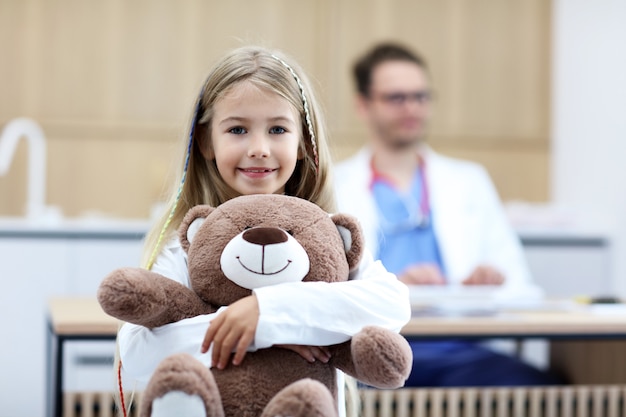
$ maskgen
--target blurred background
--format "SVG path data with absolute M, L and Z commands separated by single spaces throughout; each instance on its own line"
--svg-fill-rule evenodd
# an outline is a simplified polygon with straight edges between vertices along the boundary
M 354 112 L 351 67 L 354 58 L 374 43 L 383 40 L 398 40 L 420 52 L 429 63 L 436 95 L 435 115 L 428 141 L 436 151 L 482 163 L 487 168 L 527 248 L 538 241 L 592 243 L 602 249 L 585 265 L 586 281 L 603 281 L 596 293 L 626 296 L 626 196 L 623 185 L 626 173 L 626 0 L 252 0 L 220 1 L 208 0 L 106 1 L 72 0 L 0 0 L 0 127 L 18 117 L 30 117 L 40 125 L 45 136 L 44 203 L 55 210 L 50 223 L 64 219 L 147 220 L 165 196 L 172 177 L 179 164 L 193 105 L 209 67 L 227 50 L 246 44 L 258 44 L 283 50 L 298 61 L 314 81 L 326 109 L 335 160 L 345 158 L 364 143 L 365 131 Z M 6 226 L 6 247 L 14 248 L 13 237 L 27 210 L 29 181 L 29 141 L 20 140 L 6 173 L 0 177 L 0 230 Z M 543 274 L 559 274 L 558 288 L 565 287 L 573 276 L 544 267 Z M 560 265 L 549 264 L 556 269 L 576 259 L 576 252 L 558 252 Z M 11 269 L 0 269 L 2 283 L 22 279 Z M 50 287 L 41 297 L 67 290 Z M 57 227 L 40 221 L 44 228 Z M 91 293 L 97 282 L 83 292 Z
M 161 200 L 168 177 L 179 163 L 178 156 L 194 101 L 211 64 L 229 49 L 250 43 L 279 48 L 294 57 L 314 79 L 326 107 L 336 158 L 342 158 L 362 144 L 364 131 L 353 110 L 353 87 L 350 71 L 353 59 L 374 42 L 388 39 L 399 40 L 421 52 L 430 64 L 436 92 L 436 115 L 430 138 L 432 145 L 442 152 L 477 160 L 487 165 L 504 199 L 545 201 L 549 199 L 551 71 L 551 2 L 543 0 L 506 1 L 492 0 L 466 1 L 451 0 L 403 1 L 322 0 L 210 1 L 106 1 L 51 0 L 7 1 L 0 2 L 0 48 L 3 54 L 0 69 L 0 123 L 22 115 L 39 121 L 47 138 L 47 204 L 60 207 L 66 216 L 79 216 L 93 211 L 112 216 L 141 218 L 149 216 L 151 205 Z M 0 215 L 22 215 L 26 199 L 26 142 L 21 143 L 9 173 L 0 179 Z

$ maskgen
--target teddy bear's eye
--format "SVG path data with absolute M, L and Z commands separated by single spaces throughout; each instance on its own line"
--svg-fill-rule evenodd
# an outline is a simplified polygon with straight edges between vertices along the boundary
M 286 231 L 289 235 L 293 236 L 294 234 L 293 230 L 286 230 Z
M 244 231 L 248 230 L 252 228 L 252 226 L 245 226 L 244 229 Z

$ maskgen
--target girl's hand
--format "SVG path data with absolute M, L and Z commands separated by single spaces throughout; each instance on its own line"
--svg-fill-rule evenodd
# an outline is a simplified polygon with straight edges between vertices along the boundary
M 299 345 L 284 344 L 282 345 L 274 345 L 274 346 L 294 351 L 304 358 L 307 361 L 312 363 L 318 360 L 326 364 L 330 359 L 331 355 L 329 349 L 326 347 Z
M 256 296 L 253 294 L 237 301 L 229 306 L 226 310 L 219 314 L 210 324 L 205 335 L 201 348 L 201 353 L 206 353 L 213 343 L 212 358 L 212 366 L 216 366 L 219 369 L 224 369 L 227 365 L 233 350 L 236 349 L 232 363 L 234 365 L 239 365 L 245 356 L 247 349 L 254 339 L 260 313 Z
M 463 285 L 500 285 L 504 283 L 505 279 L 503 275 L 499 271 L 492 267 L 484 265 L 479 265 L 470 275 L 470 276 L 463 281 Z
M 436 265 L 430 264 L 422 264 L 410 266 L 398 275 L 398 279 L 402 282 L 408 285 L 445 285 L 445 279 Z

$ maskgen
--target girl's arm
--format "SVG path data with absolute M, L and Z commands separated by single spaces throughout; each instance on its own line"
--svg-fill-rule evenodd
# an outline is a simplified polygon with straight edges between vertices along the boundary
M 374 263 L 370 254 L 365 254 L 364 258 L 350 281 L 337 283 L 315 282 L 300 282 L 279 284 L 255 289 L 254 295 L 233 303 L 219 318 L 210 324 L 203 341 L 203 351 L 212 345 L 212 363 L 222 370 L 230 360 L 236 366 L 245 358 L 249 341 L 253 340 L 258 349 L 276 345 L 301 345 L 301 350 L 293 349 L 310 361 L 312 357 L 326 362 L 329 356 L 316 347 L 340 343 L 348 340 L 366 325 L 377 325 L 397 332 L 409 321 L 411 312 L 407 287 L 392 274 L 388 273 L 379 261 Z M 245 325 L 252 316 L 253 325 Z M 231 358 L 233 350 L 236 354 Z
M 147 383 L 158 364 L 169 355 L 181 352 L 189 353 L 206 365 L 210 367 L 210 355 L 199 355 L 198 332 L 202 333 L 210 321 L 210 317 L 204 316 L 200 316 L 182 320 L 173 325 L 165 325 L 151 330 L 142 326 L 126 323 L 122 326 L 118 333 L 118 339 L 120 358 L 125 373 L 140 382 Z
M 188 353 L 208 367 L 212 366 L 211 362 L 212 352 L 211 347 L 204 355 L 200 350 L 200 346 L 204 333 L 213 320 L 220 316 L 228 308 L 224 307 L 214 313 L 181 320 L 175 323 L 157 327 L 151 330 L 142 326 L 126 323 L 122 326 L 118 333 L 118 339 L 120 358 L 125 372 L 140 382 L 147 383 L 158 364 L 167 357 L 175 353 Z M 248 351 L 257 350 L 253 342 L 247 346 Z
M 327 283 L 323 282 L 289 283 L 255 289 L 260 315 L 255 336 L 255 345 L 259 348 L 267 347 L 278 343 L 287 344 L 298 344 L 322 346 L 344 342 L 367 325 L 376 325 L 398 332 L 407 323 L 411 316 L 408 287 L 386 270 L 380 261 L 374 261 L 370 253 L 366 251 L 358 268 L 353 274 L 350 281 L 337 283 Z
M 259 320 L 254 334 L 255 339 L 247 351 L 279 344 L 293 344 L 317 346 L 339 343 L 347 340 L 366 325 L 378 325 L 398 332 L 410 318 L 410 308 L 407 287 L 401 283 L 378 262 L 373 261 L 371 255 L 365 254 L 351 281 L 331 284 L 314 282 L 282 284 L 255 290 L 255 297 L 258 301 Z M 125 371 L 131 376 L 139 380 L 147 380 L 161 360 L 173 353 L 188 352 L 208 366 L 211 362 L 212 352 L 201 354 L 201 346 L 213 315 L 203 315 L 163 326 L 150 330 L 144 327 L 125 324 L 120 331 L 118 337 L 121 358 Z M 153 271 L 172 278 L 189 286 L 186 259 L 182 249 L 177 243 L 167 246 L 154 264 Z M 229 310 L 225 308 L 218 316 L 228 316 Z M 239 357 L 243 357 L 244 352 L 240 352 Z

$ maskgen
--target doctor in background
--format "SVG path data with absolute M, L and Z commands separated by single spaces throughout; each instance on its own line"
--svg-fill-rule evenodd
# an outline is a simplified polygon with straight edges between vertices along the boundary
M 355 63 L 353 70 L 357 91 L 357 111 L 369 129 L 369 144 L 352 157 L 336 165 L 334 175 L 339 211 L 355 215 L 361 222 L 369 249 L 403 282 L 409 285 L 481 285 L 498 286 L 497 297 L 515 299 L 541 297 L 541 291 L 532 281 L 519 240 L 508 222 L 496 191 L 485 169 L 476 163 L 454 159 L 438 154 L 425 144 L 425 138 L 431 115 L 432 92 L 426 63 L 420 56 L 399 44 L 385 43 L 374 47 Z M 513 357 L 496 352 L 478 343 L 454 340 L 412 342 L 414 358 L 413 371 L 405 386 L 488 386 L 543 385 L 558 383 L 557 379 Z

